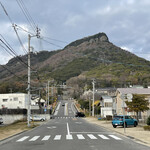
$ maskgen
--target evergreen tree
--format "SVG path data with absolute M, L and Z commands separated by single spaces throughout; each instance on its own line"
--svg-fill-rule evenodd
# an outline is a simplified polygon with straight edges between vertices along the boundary
M 145 96 L 141 95 L 134 94 L 132 100 L 132 102 L 130 102 L 126 101 L 126 103 L 130 110 L 136 112 L 137 119 L 138 121 L 138 113 L 141 112 L 145 112 L 143 111 L 149 110 L 148 104 L 149 106 L 149 101 L 147 100 L 145 100 Z

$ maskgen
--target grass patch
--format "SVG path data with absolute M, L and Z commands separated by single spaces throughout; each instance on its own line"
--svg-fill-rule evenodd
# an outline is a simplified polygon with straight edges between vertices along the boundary
M 0 140 L 4 139 L 8 137 L 24 131 L 26 131 L 36 127 L 37 126 L 39 125 L 37 124 L 35 124 L 31 122 L 31 126 L 29 127 L 27 126 L 27 122 L 18 120 L 18 121 L 15 122 L 9 125 L 3 126 L 0 127 Z
M 150 131 L 150 124 L 149 126 L 144 126 L 143 128 L 145 129 L 143 130 Z

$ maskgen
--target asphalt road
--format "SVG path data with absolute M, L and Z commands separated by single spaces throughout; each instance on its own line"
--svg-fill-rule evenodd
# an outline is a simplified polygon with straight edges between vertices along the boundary
M 76 110 L 72 101 L 60 101 L 54 115 L 56 119 L 52 119 L 46 123 L 34 129 L 27 132 L 23 133 L 0 145 L 0 149 L 3 150 L 149 150 L 150 148 L 146 146 L 137 143 L 130 139 L 106 130 L 96 125 L 91 124 L 87 122 L 84 118 L 75 118 L 75 114 Z

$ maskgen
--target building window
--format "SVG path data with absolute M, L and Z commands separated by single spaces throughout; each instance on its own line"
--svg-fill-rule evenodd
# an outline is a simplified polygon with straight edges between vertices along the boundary
M 18 101 L 18 97 L 14 97 L 14 101 Z
M 22 104 L 22 101 L 19 101 L 19 104 Z
M 3 102 L 7 102 L 9 100 L 7 99 L 3 99 Z
M 112 107 L 112 103 L 106 102 L 104 103 L 104 107 Z

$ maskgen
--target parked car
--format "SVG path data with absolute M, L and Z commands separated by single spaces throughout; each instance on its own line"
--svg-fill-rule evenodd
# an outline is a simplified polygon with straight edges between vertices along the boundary
M 76 117 L 85 117 L 85 114 L 82 112 L 76 112 L 75 118 Z
M 3 120 L 4 119 L 0 118 L 0 124 L 3 124 Z
M 63 103 L 62 106 L 65 106 L 65 103 Z
M 32 121 L 45 121 L 46 119 L 46 118 L 41 116 L 35 115 L 33 116 L 31 116 L 30 119 Z
M 124 122 L 124 116 L 122 115 L 116 115 L 118 116 L 114 116 L 112 122 L 113 127 L 116 128 L 118 126 L 123 126 L 124 128 L 124 123 L 125 125 L 125 127 L 132 125 L 135 127 L 138 125 L 138 121 L 137 120 L 132 118 L 131 116 L 127 115 L 125 115 L 125 123 Z

